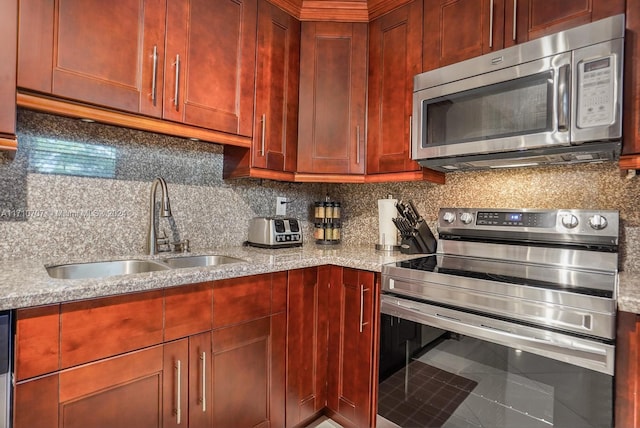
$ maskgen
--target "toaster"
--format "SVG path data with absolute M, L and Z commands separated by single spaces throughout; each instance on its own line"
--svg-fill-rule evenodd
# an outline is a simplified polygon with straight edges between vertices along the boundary
M 281 248 L 302 246 L 303 240 L 302 232 L 299 221 L 294 218 L 272 217 L 257 217 L 250 220 L 247 245 L 263 248 Z

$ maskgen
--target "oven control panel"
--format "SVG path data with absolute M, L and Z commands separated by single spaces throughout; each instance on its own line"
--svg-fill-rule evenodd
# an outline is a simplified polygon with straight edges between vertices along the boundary
M 577 210 L 573 209 L 563 210 L 504 209 L 444 208 L 439 211 L 438 226 L 438 232 L 446 237 L 453 236 L 462 238 L 469 237 L 482 237 L 507 240 L 545 240 L 550 239 L 555 242 L 562 241 L 611 244 L 617 244 L 619 227 L 619 211 L 605 210 Z
M 495 212 L 479 211 L 477 214 L 476 224 L 478 225 L 497 226 L 495 225 L 506 226 L 539 227 L 551 227 L 555 226 L 555 216 L 550 214 L 542 213 L 516 212 Z

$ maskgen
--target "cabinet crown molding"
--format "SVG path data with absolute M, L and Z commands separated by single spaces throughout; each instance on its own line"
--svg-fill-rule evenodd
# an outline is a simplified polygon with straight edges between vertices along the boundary
M 284 10 L 301 21 L 321 21 L 344 22 L 368 22 L 381 16 L 389 12 L 394 9 L 410 2 L 410 0 L 345 0 L 341 1 L 337 0 L 268 0 L 273 4 Z

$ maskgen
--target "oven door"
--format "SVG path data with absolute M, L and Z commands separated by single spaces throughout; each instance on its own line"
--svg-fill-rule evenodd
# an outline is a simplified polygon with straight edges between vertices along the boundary
M 516 151 L 553 145 L 570 145 L 570 79 L 571 53 L 564 53 L 414 92 L 413 107 L 414 126 L 413 133 L 415 139 L 412 143 L 412 157 L 418 160 L 455 156 Z
M 381 304 L 380 364 L 378 398 L 378 428 L 395 427 L 445 427 L 540 428 L 544 427 L 583 428 L 611 428 L 613 420 L 613 367 L 614 349 L 612 345 L 515 324 L 383 294 Z

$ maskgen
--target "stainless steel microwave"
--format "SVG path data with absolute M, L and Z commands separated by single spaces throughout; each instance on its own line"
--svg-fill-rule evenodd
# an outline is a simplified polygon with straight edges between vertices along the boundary
M 625 15 L 618 15 L 415 76 L 414 81 L 412 135 L 412 158 L 423 166 L 444 172 L 464 170 L 617 160 L 621 147 L 623 66 Z

